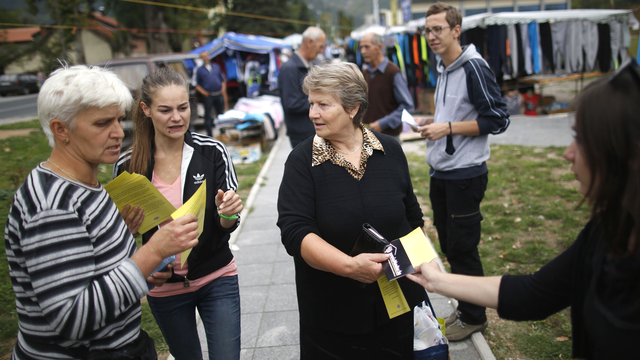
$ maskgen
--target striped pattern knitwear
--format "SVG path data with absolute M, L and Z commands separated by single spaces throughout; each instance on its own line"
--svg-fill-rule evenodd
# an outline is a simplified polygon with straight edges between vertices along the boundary
M 77 358 L 78 348 L 93 350 L 114 349 L 128 344 L 138 337 L 141 319 L 140 299 L 148 292 L 146 282 L 137 266 L 130 258 L 136 250 L 135 241 L 108 194 L 102 187 L 94 188 L 62 177 L 40 164 L 27 178 L 15 195 L 9 214 L 5 231 L 5 245 L 12 284 L 16 297 L 16 307 L 19 319 L 19 333 L 12 359 L 60 359 Z

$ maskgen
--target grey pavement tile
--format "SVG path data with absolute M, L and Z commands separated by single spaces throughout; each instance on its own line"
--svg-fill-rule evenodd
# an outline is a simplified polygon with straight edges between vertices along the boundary
M 271 281 L 272 271 L 274 266 L 273 262 L 272 264 L 267 263 L 265 264 L 246 264 L 238 267 L 238 273 L 239 283 L 240 287 L 251 286 L 265 285 L 269 285 Z
M 240 356 L 240 360 L 253 360 L 254 356 L 255 348 L 249 348 L 247 349 L 241 349 Z
M 295 284 L 284 284 L 280 285 L 270 285 L 266 303 L 264 309 L 265 312 L 282 311 L 298 310 L 298 305 L 297 301 L 296 288 Z
M 450 342 L 449 344 L 450 358 L 453 360 L 476 360 L 481 358 L 470 339 L 459 342 Z
M 272 277 L 272 284 L 295 284 L 295 268 L 293 258 L 288 255 L 284 250 L 287 257 L 285 261 L 275 262 Z M 283 248 L 285 246 L 280 246 Z
M 240 245 L 236 242 L 238 249 L 233 251 L 236 265 L 249 264 L 272 263 L 276 260 L 276 256 L 278 249 L 282 245 L 275 243 L 264 245 L 257 245 L 253 246 L 245 245 Z
M 298 311 L 284 311 L 280 312 L 265 312 L 262 316 L 262 320 L 258 337 L 256 344 L 256 347 L 262 347 L 283 346 L 299 344 L 299 316 Z
M 253 360 L 295 360 L 300 359 L 300 350 L 298 345 L 293 346 L 285 346 L 261 348 L 256 348 L 255 351 Z
M 273 203 L 264 202 L 257 198 L 252 205 L 251 211 L 249 215 L 252 219 L 255 218 L 261 218 L 259 217 L 267 218 L 267 217 L 275 219 L 274 224 L 277 219 L 277 205 L 275 202 Z
M 288 261 L 292 261 L 293 263 L 293 257 L 287 253 L 286 248 L 283 246 L 285 245 L 280 244 L 280 246 L 277 250 L 276 259 L 277 262 Z
M 253 313 L 260 313 L 264 311 L 269 292 L 269 285 L 264 285 L 262 286 L 240 286 L 241 312 L 242 314 Z
M 277 213 L 272 217 L 253 217 L 249 216 L 250 219 L 247 219 L 246 223 L 243 225 L 241 237 L 245 232 L 258 231 L 267 231 L 276 230 L 278 234 L 279 239 L 279 229 L 276 224 L 277 220 Z
M 254 348 L 256 344 L 260 327 L 261 320 L 263 315 L 262 313 L 258 313 L 254 314 L 241 314 L 241 349 L 250 348 Z
M 280 229 L 274 226 L 275 227 L 258 228 L 250 229 L 243 228 L 241 233 L 239 234 L 234 244 L 240 247 L 247 246 L 251 246 L 273 244 L 281 244 Z

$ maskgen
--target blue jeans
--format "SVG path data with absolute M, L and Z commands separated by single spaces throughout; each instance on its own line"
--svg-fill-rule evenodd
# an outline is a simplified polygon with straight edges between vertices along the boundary
M 202 353 L 196 325 L 195 310 L 197 308 L 203 322 L 207 339 L 209 359 L 240 359 L 240 301 L 238 279 L 237 275 L 218 278 L 195 292 L 166 297 L 147 297 L 151 310 L 175 360 L 185 360 L 202 359 Z
M 212 109 L 216 110 L 216 117 L 224 113 L 224 99 L 223 95 L 219 94 L 220 95 L 212 95 L 204 97 L 203 102 L 205 112 L 204 115 L 204 122 L 207 135 L 211 137 L 213 133 L 213 120 Z

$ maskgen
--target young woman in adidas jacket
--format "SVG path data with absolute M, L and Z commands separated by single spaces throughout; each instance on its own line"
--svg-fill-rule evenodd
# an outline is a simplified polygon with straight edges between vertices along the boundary
M 203 182 L 207 181 L 207 206 L 205 211 L 204 228 L 198 243 L 186 260 L 177 258 L 172 270 L 173 275 L 163 286 L 152 289 L 147 297 L 151 310 L 175 359 L 203 359 L 196 327 L 195 309 L 197 308 L 205 327 L 210 359 L 239 359 L 240 349 L 240 301 L 236 265 L 228 244 L 230 233 L 236 229 L 239 223 L 237 215 L 243 208 L 241 200 L 235 192 L 237 188 L 237 179 L 230 155 L 222 143 L 209 137 L 188 131 L 190 115 L 188 85 L 182 76 L 167 67 L 155 71 L 144 78 L 134 113 L 136 137 L 131 148 L 121 155 L 114 169 L 114 177 L 124 171 L 144 174 L 161 193 L 177 208 L 190 199 Z M 137 232 L 145 210 L 124 208 L 122 215 L 133 234 Z M 143 242 L 147 241 L 157 229 L 153 229 L 143 235 Z

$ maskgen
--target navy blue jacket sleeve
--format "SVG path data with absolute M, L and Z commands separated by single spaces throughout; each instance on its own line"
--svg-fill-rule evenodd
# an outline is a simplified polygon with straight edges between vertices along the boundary
M 302 91 L 302 82 L 304 78 L 303 73 L 294 63 L 284 65 L 280 68 L 278 83 L 281 97 L 281 101 L 283 108 L 286 113 L 295 113 L 308 114 L 309 108 L 308 96 Z
M 470 100 L 474 105 L 478 113 L 477 121 L 481 135 L 490 134 L 501 134 L 506 130 L 510 123 L 508 111 L 506 105 L 502 100 L 500 89 L 497 84 L 493 73 L 482 59 L 472 59 L 463 65 L 466 73 L 468 95 Z

